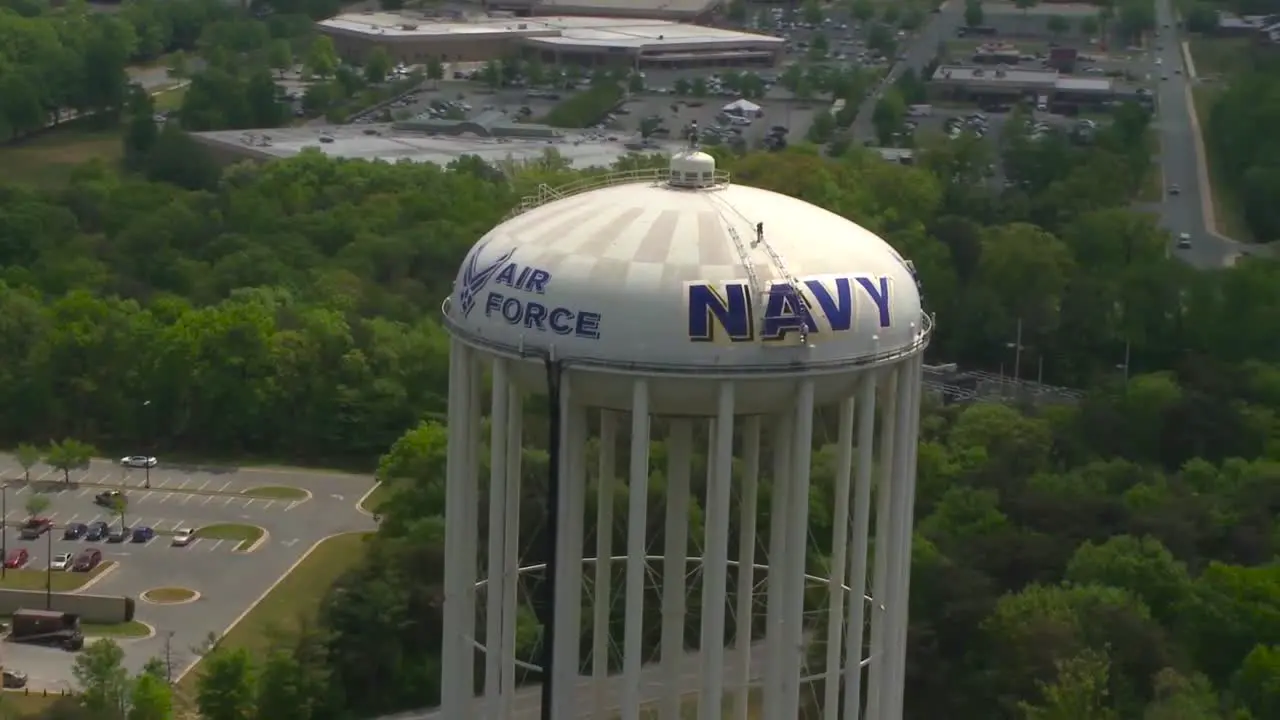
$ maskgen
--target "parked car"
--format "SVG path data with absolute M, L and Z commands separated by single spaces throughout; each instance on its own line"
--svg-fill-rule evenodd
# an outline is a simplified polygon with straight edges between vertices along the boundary
M 89 528 L 86 524 L 77 522 L 69 523 L 64 529 L 64 540 L 76 540 L 86 536 Z
M 175 546 L 184 547 L 190 544 L 194 538 L 194 529 L 180 529 L 175 532 L 172 541 L 172 545 Z
M 24 548 L 19 548 L 10 551 L 5 558 L 4 563 L 5 568 L 12 569 L 23 568 L 29 560 L 29 552 Z
M 72 565 L 73 570 L 79 572 L 87 572 L 92 570 L 98 566 L 102 559 L 102 552 L 95 548 L 86 548 L 79 553 L 75 558 Z
M 124 499 L 124 495 L 121 491 L 115 490 L 108 490 L 95 495 L 94 500 L 95 504 L 105 507 L 112 507 L 118 501 Z
M 110 533 L 109 524 L 103 521 L 96 521 L 89 524 L 84 538 L 89 541 L 100 541 L 107 538 Z
M 57 571 L 63 571 L 70 570 L 74 560 L 72 553 L 61 553 L 54 556 L 50 563 L 50 570 Z
M 124 542 L 131 537 L 132 532 L 129 527 L 120 527 L 112 530 L 107 537 L 107 541 L 110 543 L 120 543 Z
M 154 468 L 157 464 L 157 460 L 155 457 L 143 456 L 128 456 L 121 459 L 121 465 L 134 468 Z
M 133 529 L 131 535 L 132 542 L 139 543 L 146 543 L 153 539 L 155 535 L 154 529 L 148 526 L 140 526 Z
M 26 686 L 28 681 L 28 675 L 22 672 L 6 668 L 3 672 L 3 688 L 8 689 L 20 689 Z
M 52 522 L 49 518 L 37 517 L 31 517 L 26 520 L 23 525 L 20 534 L 21 539 L 30 540 L 39 538 L 43 533 L 49 531 L 52 527 Z

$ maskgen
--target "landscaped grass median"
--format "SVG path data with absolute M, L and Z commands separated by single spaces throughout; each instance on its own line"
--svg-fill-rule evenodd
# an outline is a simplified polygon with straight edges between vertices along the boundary
M 6 569 L 4 578 L 0 578 L 0 589 L 39 591 L 45 590 L 47 574 L 45 570 L 27 569 Z M 70 592 L 78 589 L 115 564 L 107 560 L 89 572 L 52 571 L 50 583 L 53 592 Z
M 237 550 L 244 550 L 250 547 L 263 536 L 264 530 L 258 526 L 234 523 L 223 523 L 210 525 L 196 529 L 195 538 L 205 539 L 237 541 Z
M 124 639 L 149 637 L 153 630 L 144 623 L 135 620 L 126 622 L 109 624 L 81 623 L 81 629 L 87 638 L 109 638 Z
M 287 486 L 260 486 L 244 490 L 241 494 L 245 496 L 267 499 L 290 500 L 299 500 L 308 498 L 308 493 L 301 489 Z
M 365 554 L 365 542 L 371 533 L 348 533 L 323 540 L 251 610 L 221 638 L 219 646 L 228 649 L 244 648 L 256 657 L 260 657 L 267 647 L 274 632 L 293 632 L 303 623 L 312 624 L 327 591 L 339 577 L 362 562 Z M 177 688 L 177 696 L 189 703 L 194 696 L 200 669 L 199 664 L 183 677 Z
M 145 601 L 157 604 L 173 604 L 187 602 L 196 596 L 195 591 L 186 588 L 176 587 L 160 587 L 150 589 L 143 592 L 141 596 Z

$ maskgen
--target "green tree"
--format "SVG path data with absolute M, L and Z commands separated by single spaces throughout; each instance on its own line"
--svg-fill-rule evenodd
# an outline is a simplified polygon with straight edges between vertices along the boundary
M 129 702 L 128 720 L 170 720 L 173 716 L 172 690 L 165 679 L 143 671 L 133 681 Z
M 1233 688 L 1236 698 L 1258 718 L 1272 717 L 1280 712 L 1280 648 L 1274 646 L 1258 645 L 1246 656 L 1234 679 Z
M 331 37 L 320 35 L 313 40 L 308 50 L 305 62 L 305 66 L 308 74 L 323 79 L 327 79 L 333 76 L 338 69 L 339 63 Z
M 895 90 L 890 90 L 885 92 L 875 106 L 872 117 L 872 122 L 875 128 L 878 140 L 882 146 L 892 147 L 894 143 L 894 135 L 901 131 L 906 115 L 907 108 L 900 94 Z
M 852 13 L 855 18 L 861 22 L 869 22 L 875 15 L 876 9 L 871 0 L 854 0 L 852 7 Z
M 1100 22 L 1098 16 L 1090 15 L 1080 19 L 1080 32 L 1085 35 L 1093 37 L 1098 34 L 1100 27 Z
M 964 19 L 966 26 L 971 27 L 982 26 L 984 19 L 984 11 L 980 0 L 966 0 L 964 12 Z
M 51 503 L 48 497 L 42 494 L 32 493 L 27 496 L 24 502 L 24 506 L 27 513 L 28 517 L 38 517 L 47 509 Z
M 52 442 L 45 451 L 44 463 L 64 473 L 64 482 L 70 484 L 70 470 L 86 467 L 96 451 L 92 446 L 74 439 L 69 438 L 59 442 Z
M 379 46 L 374 48 L 366 59 L 364 67 L 364 76 L 369 83 L 376 84 L 385 81 L 392 68 L 392 59 L 385 49 Z
M 1051 34 L 1056 38 L 1066 34 L 1070 29 L 1070 24 L 1066 17 L 1054 14 L 1047 19 L 1047 28 Z
M 1079 720 L 1087 717 L 1093 720 L 1113 720 L 1119 716 L 1108 704 L 1108 687 L 1109 661 L 1103 653 L 1087 651 L 1077 657 L 1059 662 L 1057 666 L 1058 676 L 1052 684 L 1041 684 L 1042 702 L 1035 705 L 1024 703 L 1022 709 L 1026 720 Z
M 1077 549 L 1066 569 L 1066 578 L 1071 582 L 1084 585 L 1095 584 L 1121 588 L 1132 593 L 1146 604 L 1155 616 L 1171 626 L 1191 593 L 1192 583 L 1184 564 L 1177 561 L 1159 541 L 1149 537 L 1140 539 L 1129 536 L 1117 536 L 1097 545 L 1087 542 Z
M 291 70 L 295 65 L 293 47 L 287 39 L 278 39 L 271 42 L 268 48 L 267 60 L 269 67 L 276 71 L 277 75 L 282 77 L 286 71 Z
M 102 717 L 120 717 L 124 715 L 129 697 L 129 677 L 122 665 L 124 658 L 123 649 L 111 639 L 100 639 L 86 645 L 83 651 L 76 655 L 72 670 L 80 688 L 82 702 L 86 708 Z
M 807 0 L 802 7 L 802 16 L 805 22 L 813 25 L 817 25 L 823 22 L 824 18 L 822 7 L 817 0 Z
M 197 705 L 203 718 L 210 720 L 251 720 L 254 716 L 254 666 L 248 654 L 244 649 L 227 650 L 216 648 L 201 661 L 201 671 L 197 681 Z
M 20 443 L 15 451 L 15 457 L 22 469 L 24 474 L 24 481 L 29 484 L 31 480 L 30 475 L 30 470 L 42 460 L 42 452 L 38 447 L 29 443 Z

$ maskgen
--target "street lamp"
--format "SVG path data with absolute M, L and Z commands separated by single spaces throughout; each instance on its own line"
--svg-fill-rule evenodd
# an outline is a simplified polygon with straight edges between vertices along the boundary
M 6 577 L 6 569 L 4 561 L 7 561 L 7 520 L 0 519 L 0 578 Z M 0 483 L 0 515 L 7 519 L 7 489 L 9 485 L 7 480 Z
M 150 421 L 151 417 L 149 409 L 146 416 L 147 418 L 147 442 L 143 444 L 147 445 L 146 452 L 148 453 L 144 462 L 145 470 L 145 488 L 150 490 L 150 469 L 151 465 L 150 460 L 152 456 L 150 453 L 154 450 L 149 446 L 153 444 L 152 438 L 153 432 Z M 150 400 L 145 400 L 142 405 L 145 409 L 152 405 Z
M 46 610 L 51 610 L 52 600 L 52 562 L 53 558 L 52 553 L 52 545 L 53 529 L 51 524 L 45 530 L 47 540 L 46 567 Z

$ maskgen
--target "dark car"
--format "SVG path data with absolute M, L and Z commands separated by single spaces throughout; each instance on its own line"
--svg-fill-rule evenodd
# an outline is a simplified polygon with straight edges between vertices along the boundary
M 100 541 L 108 537 L 110 531 L 108 523 L 101 521 L 97 521 L 89 524 L 85 535 L 85 539 L 91 541 Z
M 117 490 L 110 490 L 96 494 L 94 500 L 96 504 L 106 507 L 110 507 L 114 505 L 117 500 L 123 499 L 123 493 Z
M 69 523 L 64 529 L 64 539 L 69 540 L 76 540 L 86 536 L 89 528 L 85 523 Z
M 140 526 L 133 529 L 131 537 L 133 543 L 145 543 L 154 538 L 155 534 L 154 529 L 148 526 Z
M 106 540 L 110 543 L 122 543 L 131 536 L 131 529 L 128 527 L 121 527 L 111 531 Z
M 19 671 L 8 669 L 3 670 L 3 688 L 8 689 L 19 689 L 25 687 L 28 681 L 27 674 Z
M 26 520 L 23 525 L 20 534 L 20 538 L 28 540 L 37 539 L 45 532 L 49 531 L 53 525 L 51 519 L 40 517 L 33 517 Z
M 102 552 L 95 548 L 88 548 L 81 551 L 75 558 L 72 565 L 72 570 L 78 572 L 87 572 L 92 570 L 102 561 Z

